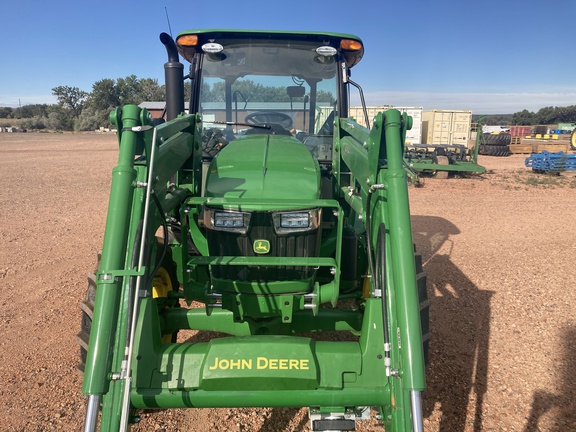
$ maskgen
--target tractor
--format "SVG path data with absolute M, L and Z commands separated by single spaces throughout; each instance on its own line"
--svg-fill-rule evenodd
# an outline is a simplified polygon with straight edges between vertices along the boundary
M 159 119 L 135 104 L 117 108 L 109 115 L 118 132 L 118 164 L 113 170 L 105 233 L 97 270 L 89 279 L 87 295 L 81 305 L 80 353 L 84 395 L 88 395 L 84 431 L 127 431 L 138 419 L 140 410 L 218 407 L 308 407 L 311 431 L 355 430 L 356 422 L 375 416 L 386 431 L 423 431 L 422 399 L 430 335 L 426 277 L 412 239 L 404 142 L 412 118 L 393 109 L 378 114 L 369 130 L 348 117 L 350 91 L 362 92 L 349 73 L 365 55 L 363 41 L 354 35 L 321 32 L 222 30 L 184 30 L 174 39 L 164 32 L 159 36 L 169 58 L 165 64 L 166 106 Z M 181 59 L 190 64 L 187 73 Z M 191 97 L 185 101 L 185 86 Z

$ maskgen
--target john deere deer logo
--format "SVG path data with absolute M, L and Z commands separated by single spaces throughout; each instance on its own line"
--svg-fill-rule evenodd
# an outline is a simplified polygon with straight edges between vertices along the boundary
M 267 240 L 256 240 L 253 245 L 253 249 L 256 254 L 266 254 L 270 252 L 270 242 Z

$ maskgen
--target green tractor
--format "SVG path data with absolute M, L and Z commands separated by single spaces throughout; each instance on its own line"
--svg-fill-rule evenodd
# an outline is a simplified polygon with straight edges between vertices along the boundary
M 426 283 L 420 257 L 415 255 L 410 222 L 407 176 L 403 160 L 405 131 L 411 127 L 411 118 L 394 109 L 378 114 L 370 131 L 347 117 L 351 87 L 362 89 L 350 79 L 350 71 L 364 56 L 363 42 L 356 36 L 335 33 L 215 30 L 197 30 L 180 32 L 175 41 L 165 33 L 159 36 L 169 55 L 165 68 L 167 101 L 163 118 L 154 120 L 148 110 L 129 104 L 110 113 L 118 132 L 119 158 L 113 173 L 105 235 L 97 272 L 90 278 L 87 296 L 82 304 L 81 365 L 84 371 L 83 392 L 89 397 L 84 431 L 125 431 L 138 419 L 138 410 L 210 407 L 308 407 L 312 431 L 354 430 L 356 421 L 376 416 L 387 431 L 423 431 L 422 393 L 425 389 L 425 363 L 429 340 Z M 183 329 L 204 332 L 207 338 L 184 337 Z M 191 64 L 185 77 L 181 56 Z M 190 86 L 191 98 L 185 103 L 185 85 Z

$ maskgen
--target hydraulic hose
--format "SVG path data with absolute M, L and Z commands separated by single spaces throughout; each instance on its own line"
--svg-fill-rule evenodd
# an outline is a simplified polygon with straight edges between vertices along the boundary
M 374 256 L 372 244 L 371 225 L 371 198 L 373 193 L 377 190 L 385 188 L 383 184 L 374 184 L 369 189 L 366 204 L 366 214 L 365 218 L 367 243 L 369 266 L 372 277 L 373 285 L 375 290 L 380 290 L 382 302 L 382 309 L 384 332 L 384 342 L 386 375 L 390 376 L 391 369 L 390 346 L 390 336 L 388 319 L 386 288 L 385 284 L 386 264 L 386 254 L 385 250 L 381 252 L 382 260 L 382 270 L 377 274 L 375 270 Z M 386 247 L 384 243 L 378 247 Z M 380 229 L 385 229 L 383 224 Z M 377 238 L 380 239 L 379 233 Z
M 161 256 L 153 270 L 153 272 L 149 273 L 150 277 L 146 286 L 146 291 L 149 291 L 152 287 L 154 276 L 160 268 L 162 264 L 167 253 L 168 247 L 168 237 L 169 235 L 168 230 L 168 226 L 165 215 L 162 208 L 161 204 L 155 193 L 152 190 L 151 196 L 153 200 L 156 205 L 159 212 L 162 217 L 162 223 L 164 236 L 164 240 L 162 252 Z

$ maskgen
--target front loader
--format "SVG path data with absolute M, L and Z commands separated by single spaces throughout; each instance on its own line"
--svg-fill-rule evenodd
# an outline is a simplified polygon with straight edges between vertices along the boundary
M 411 127 L 411 118 L 394 109 L 378 114 L 370 131 L 347 117 L 349 90 L 360 87 L 350 79 L 350 70 L 363 58 L 363 42 L 356 36 L 335 33 L 220 30 L 191 30 L 180 33 L 174 41 L 167 33 L 160 36 L 169 56 L 165 66 L 167 103 L 163 119 L 153 119 L 148 111 L 130 104 L 112 111 L 111 120 L 118 130 L 119 158 L 113 173 L 104 242 L 97 272 L 90 279 L 86 300 L 82 303 L 81 366 L 84 371 L 83 392 L 89 397 L 84 431 L 125 431 L 138 419 L 138 410 L 213 407 L 309 407 L 311 431 L 355 430 L 355 422 L 377 415 L 386 431 L 423 431 L 421 396 L 425 388 L 425 362 L 429 340 L 426 282 L 419 255 L 415 254 L 411 231 L 407 178 L 403 160 L 405 131 Z M 195 330 L 206 335 L 201 341 L 182 330 Z M 191 96 L 185 107 L 184 86 L 190 86 Z M 190 63 L 186 77 L 181 57 Z

